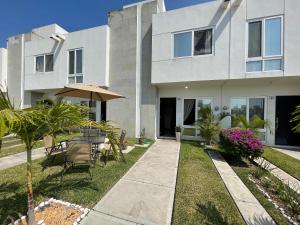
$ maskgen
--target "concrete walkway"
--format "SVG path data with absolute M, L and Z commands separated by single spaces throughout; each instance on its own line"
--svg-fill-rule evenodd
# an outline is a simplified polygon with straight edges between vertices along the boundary
M 300 181 L 290 175 L 284 171 L 263 158 L 259 158 L 254 161 L 259 165 L 263 164 L 267 164 L 269 172 L 279 179 L 295 191 L 300 194 Z
M 276 225 L 276 224 L 271 217 L 254 196 L 248 189 L 228 164 L 218 152 L 210 151 L 209 150 L 209 154 L 224 183 L 226 187 L 233 199 L 245 221 L 247 225 Z
M 20 164 L 27 162 L 27 155 L 26 151 L 24 152 L 23 152 L 7 156 L 3 157 L 0 158 L 0 170 L 1 170 L 13 167 Z M 45 151 L 43 146 L 42 148 L 34 149 L 32 152 L 32 160 L 39 159 L 37 158 L 45 157 Z
M 296 151 L 298 150 L 290 150 L 284 149 L 272 148 L 275 150 L 288 155 L 299 160 L 300 160 L 300 150 Z
M 180 143 L 168 140 L 157 140 L 148 150 L 101 200 L 80 224 L 89 225 L 131 225 L 135 224 L 154 225 L 171 225 L 172 214 L 175 190 L 178 164 L 180 147 Z

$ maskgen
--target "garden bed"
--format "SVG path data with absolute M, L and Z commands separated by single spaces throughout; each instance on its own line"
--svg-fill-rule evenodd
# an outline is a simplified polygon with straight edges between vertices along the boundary
M 284 225 L 293 224 L 292 221 L 296 224 L 299 224 L 299 220 L 298 215 L 294 212 L 288 207 L 289 203 L 288 203 L 287 199 L 283 200 L 280 197 L 279 190 L 275 191 L 275 187 L 273 185 L 273 192 L 271 189 L 267 189 L 267 187 L 271 188 L 271 182 L 277 185 L 281 185 L 280 189 L 289 191 L 284 195 L 288 198 L 291 197 L 291 193 L 294 194 L 290 188 L 268 172 L 265 169 L 261 168 L 247 160 L 239 161 L 235 161 L 230 158 L 223 153 L 224 157 L 240 178 L 247 187 L 257 199 L 275 221 L 280 225 Z
M 39 206 L 35 208 L 35 219 L 37 224 L 40 225 L 75 225 L 79 223 L 88 213 L 90 210 L 86 208 L 84 208 L 78 205 L 54 199 L 49 199 L 49 201 L 42 202 Z M 27 225 L 26 219 L 25 215 L 18 220 L 13 224 L 23 225 Z
M 285 187 L 284 184 L 277 183 L 272 179 L 268 176 L 264 176 L 260 178 L 257 178 L 252 175 L 248 175 L 248 179 L 256 185 L 258 189 L 259 190 L 263 193 L 267 200 L 271 202 L 281 213 L 282 215 L 288 219 L 290 223 L 296 225 L 300 223 L 300 202 L 296 203 L 298 202 L 293 198 L 297 198 L 297 194 L 292 191 L 293 190 L 288 190 L 288 187 Z

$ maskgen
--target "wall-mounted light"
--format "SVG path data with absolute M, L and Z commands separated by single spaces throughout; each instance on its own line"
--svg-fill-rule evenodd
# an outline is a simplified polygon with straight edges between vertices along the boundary
M 190 87 L 186 86 L 185 85 L 185 89 L 188 89 Z
M 215 111 L 219 111 L 219 106 L 215 106 L 214 110 L 215 108 Z
M 226 111 L 230 108 L 227 106 L 223 106 L 223 110 Z

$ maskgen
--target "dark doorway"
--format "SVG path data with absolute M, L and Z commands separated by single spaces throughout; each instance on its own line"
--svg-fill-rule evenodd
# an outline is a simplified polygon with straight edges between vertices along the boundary
M 160 136 L 163 137 L 175 137 L 176 117 L 176 98 L 161 98 L 160 101 Z
M 300 136 L 299 134 L 295 134 L 292 129 L 295 125 L 295 123 L 291 123 L 290 121 L 292 117 L 291 113 L 295 110 L 296 106 L 300 105 L 300 96 L 277 96 L 276 99 L 276 126 L 275 143 L 276 145 L 295 146 L 300 146 Z
M 106 121 L 106 110 L 107 112 L 106 107 L 107 109 L 106 105 L 107 106 L 106 102 L 101 102 L 101 121 Z

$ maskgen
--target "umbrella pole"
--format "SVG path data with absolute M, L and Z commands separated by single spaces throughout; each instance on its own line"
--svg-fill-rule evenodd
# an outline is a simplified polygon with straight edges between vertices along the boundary
M 91 113 L 92 103 L 92 98 L 93 92 L 91 92 L 90 95 L 89 108 L 89 119 L 91 119 L 91 115 L 92 111 Z

